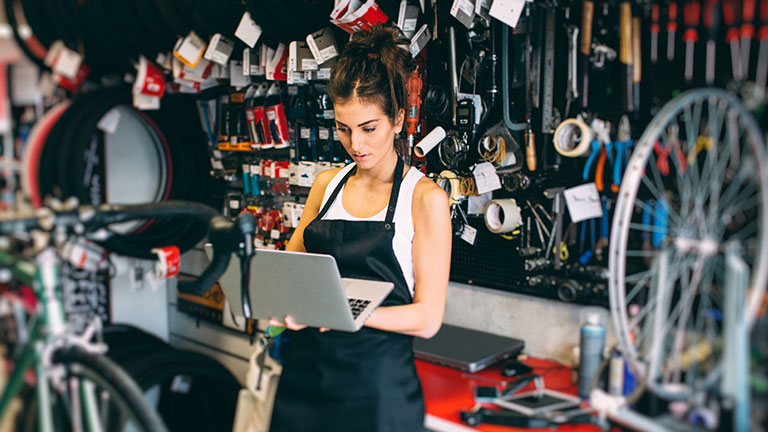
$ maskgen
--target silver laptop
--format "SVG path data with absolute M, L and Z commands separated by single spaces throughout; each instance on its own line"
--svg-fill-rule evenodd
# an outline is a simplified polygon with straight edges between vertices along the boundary
M 341 278 L 334 258 L 329 255 L 258 249 L 251 260 L 249 291 L 252 315 L 254 319 L 282 318 L 289 314 L 299 323 L 314 327 L 327 327 L 331 329 L 352 332 L 359 330 L 375 308 L 381 304 L 394 287 L 393 283 L 358 279 Z M 240 260 L 234 253 L 227 269 L 219 281 L 234 315 L 243 316 L 243 311 L 240 284 Z M 206 252 L 210 260 L 213 251 L 207 245 Z

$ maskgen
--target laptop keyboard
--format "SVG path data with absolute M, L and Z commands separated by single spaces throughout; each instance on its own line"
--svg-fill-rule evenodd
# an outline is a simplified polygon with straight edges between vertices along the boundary
M 349 305 L 354 318 L 356 319 L 359 315 L 367 306 L 371 301 L 366 299 L 352 298 L 348 298 Z

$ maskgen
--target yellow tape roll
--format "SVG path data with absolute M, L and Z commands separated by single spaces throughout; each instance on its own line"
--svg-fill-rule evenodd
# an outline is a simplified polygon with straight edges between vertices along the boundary
M 565 157 L 577 158 L 586 155 L 589 151 L 593 135 L 590 127 L 583 121 L 579 119 L 569 118 L 560 123 L 555 132 L 553 139 L 554 146 L 557 152 Z
M 458 176 L 450 170 L 443 170 L 438 177 L 438 185 L 448 194 L 451 206 L 461 201 L 462 197 L 460 190 L 460 181 Z

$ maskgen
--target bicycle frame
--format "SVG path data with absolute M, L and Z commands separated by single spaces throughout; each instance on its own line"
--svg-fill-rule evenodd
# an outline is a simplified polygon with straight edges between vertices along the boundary
M 24 343 L 17 361 L 0 398 L 0 418 L 4 414 L 11 400 L 17 396 L 22 387 L 24 375 L 29 368 L 34 366 L 37 379 L 35 390 L 38 406 L 38 417 L 41 431 L 53 431 L 52 415 L 50 409 L 50 387 L 46 385 L 47 375 L 45 368 L 44 347 L 55 338 L 64 334 L 66 330 L 66 317 L 61 299 L 61 290 L 58 274 L 59 265 L 55 247 L 49 246 L 37 256 L 35 268 L 24 262 L 16 262 L 11 255 L 0 251 L 0 264 L 11 267 L 12 272 L 23 281 L 27 282 L 31 280 L 39 309 L 29 335 L 29 340 Z M 34 274 L 30 274 L 30 270 L 34 270 Z

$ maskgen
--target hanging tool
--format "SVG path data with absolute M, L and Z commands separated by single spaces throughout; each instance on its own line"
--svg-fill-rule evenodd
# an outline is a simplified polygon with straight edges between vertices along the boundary
M 595 245 L 595 257 L 599 262 L 603 262 L 603 251 L 609 244 L 609 221 L 607 201 L 609 201 L 605 195 L 601 197 L 602 214 L 600 221 L 600 235 Z
M 449 62 L 451 91 L 452 121 L 455 126 L 456 124 L 456 112 L 459 87 L 458 75 L 456 61 L 456 39 L 455 30 L 452 26 L 448 28 L 449 34 Z
M 678 13 L 678 9 L 676 1 L 672 1 L 668 6 L 668 19 L 666 28 L 667 30 L 667 60 L 670 62 L 674 61 L 675 55 L 675 44 L 676 42 L 675 37 L 678 27 L 677 19 Z
M 629 122 L 629 118 L 624 114 L 620 119 L 617 137 L 618 139 L 615 144 L 616 150 L 616 155 L 614 167 L 613 183 L 611 187 L 612 191 L 617 193 L 621 184 L 621 180 L 623 173 L 623 167 L 629 159 L 629 156 L 633 142 L 631 138 L 631 134 Z
M 684 74 L 686 82 L 690 83 L 693 79 L 694 57 L 694 51 L 695 45 L 698 41 L 698 28 L 700 17 L 700 5 L 698 1 L 688 1 L 684 6 L 684 22 L 686 26 L 686 29 L 683 35 L 683 40 L 685 43 L 686 50 L 685 57 L 685 65 Z
M 706 55 L 705 80 L 706 84 L 710 85 L 714 84 L 716 67 L 716 57 L 717 37 L 720 15 L 720 9 L 719 0 L 707 0 L 703 13 L 703 22 L 704 26 L 707 30 Z
M 589 78 L 590 60 L 592 37 L 592 32 L 594 13 L 594 2 L 590 0 L 585 0 L 582 5 L 581 42 L 580 50 L 581 54 L 581 91 L 579 92 L 581 97 L 581 107 L 586 110 L 589 106 L 588 94 L 589 88 Z
M 640 86 L 642 79 L 642 48 L 641 44 L 642 36 L 642 25 L 640 17 L 632 17 L 632 44 L 633 64 L 632 73 L 633 95 L 633 110 L 637 116 L 640 112 Z
M 560 120 L 559 114 L 555 116 L 554 103 L 554 76 L 556 25 L 556 8 L 550 7 L 546 9 L 545 18 L 544 51 L 543 80 L 542 78 L 541 116 L 542 135 L 544 136 L 544 144 L 542 148 L 541 158 L 544 169 L 558 170 L 561 162 L 559 153 L 555 152 L 554 158 L 550 157 L 549 153 L 553 150 L 550 144 L 552 135 L 556 127 Z
M 686 158 L 681 148 L 678 137 L 679 129 L 678 125 L 673 124 L 668 127 L 667 132 L 668 138 L 664 148 L 662 148 L 660 143 L 656 142 L 654 146 L 658 156 L 656 165 L 658 170 L 662 175 L 666 176 L 670 173 L 669 164 L 669 157 L 672 151 L 677 159 L 677 168 L 681 174 L 685 173 L 687 165 Z
M 768 0 L 761 0 L 760 11 L 760 16 L 761 26 L 758 32 L 759 48 L 758 58 L 755 81 L 758 89 L 760 100 L 765 100 L 766 94 L 766 82 L 768 79 Z
M 652 233 L 653 229 L 652 220 L 653 202 L 648 199 L 643 207 L 642 220 L 643 231 L 642 238 L 643 239 L 641 249 L 646 252 L 650 252 L 653 248 L 652 239 Z M 644 257 L 644 261 L 649 268 L 652 263 L 652 258 L 650 254 L 646 254 Z
M 744 79 L 744 72 L 742 68 L 741 51 L 740 47 L 739 30 L 736 21 L 737 9 L 737 4 L 735 0 L 725 0 L 722 5 L 724 22 L 726 26 L 726 43 L 730 45 L 732 70 L 734 80 L 741 81 Z
M 561 266 L 561 260 L 567 259 L 568 253 L 562 242 L 563 236 L 563 218 L 565 207 L 563 204 L 563 193 L 566 188 L 560 187 L 555 188 L 551 188 L 544 191 L 544 195 L 548 198 L 553 199 L 553 216 L 554 216 L 552 237 L 555 248 L 554 251 L 550 245 L 545 256 L 548 257 L 550 250 L 554 252 L 554 270 L 560 270 Z
M 592 120 L 591 128 L 593 132 L 593 139 L 590 145 L 591 151 L 584 168 L 582 175 L 583 180 L 588 180 L 591 167 L 599 153 L 602 146 L 610 142 L 610 123 L 597 118 Z
M 750 53 L 752 42 L 755 36 L 755 28 L 754 24 L 755 14 L 755 0 L 743 0 L 741 4 L 741 25 L 740 32 L 742 69 L 747 79 L 749 78 L 750 57 Z
M 554 7 L 546 8 L 545 19 L 544 52 L 544 65 L 542 85 L 542 134 L 552 134 L 556 125 L 553 123 L 553 100 L 554 78 L 555 47 L 556 25 L 556 10 Z
M 633 112 L 634 108 L 633 99 L 633 86 L 632 82 L 633 78 L 632 71 L 633 58 L 632 51 L 632 15 L 631 4 L 627 1 L 620 2 L 619 18 L 620 40 L 619 60 L 622 65 L 621 79 L 622 87 L 622 104 L 624 112 Z
M 650 59 L 652 64 L 656 64 L 658 59 L 658 45 L 660 29 L 659 18 L 660 20 L 660 8 L 658 4 L 653 4 L 651 7 L 651 15 L 650 36 Z
M 406 89 L 408 96 L 408 104 L 406 126 L 406 130 L 408 139 L 409 151 L 409 165 L 412 160 L 414 147 L 415 136 L 417 132 L 419 121 L 419 113 L 421 102 L 422 81 L 417 67 L 409 76 L 406 83 Z
M 577 65 L 578 57 L 577 44 L 579 33 L 579 28 L 571 25 L 567 27 L 568 41 L 568 68 L 566 92 L 566 99 L 567 101 L 565 110 L 563 114 L 563 118 L 569 118 L 571 103 L 579 97 L 577 71 L 578 69 Z
M 664 199 L 658 199 L 654 206 L 653 213 L 653 226 L 652 243 L 653 247 L 658 249 L 662 246 L 663 242 L 667 235 L 668 225 L 667 219 L 668 211 L 667 205 Z
M 528 27 L 529 35 L 531 31 L 535 31 L 535 38 L 529 47 L 530 63 L 529 73 L 530 73 L 532 101 L 534 108 L 539 109 L 541 105 L 540 102 L 540 81 L 542 77 L 541 70 L 541 52 L 544 45 L 544 24 L 540 6 L 534 9 L 533 1 L 527 5 L 530 10 L 530 22 L 533 25 Z
M 594 254 L 593 250 L 596 243 L 595 222 L 594 218 L 582 222 L 580 237 L 580 250 L 584 251 L 579 258 L 579 262 L 582 266 L 587 264 L 593 256 Z M 587 222 L 589 222 L 590 238 L 590 248 L 586 249 L 586 243 Z
M 532 127 L 532 109 L 534 102 L 534 78 L 532 75 L 533 68 L 532 63 L 531 29 L 530 25 L 532 17 L 531 11 L 533 3 L 529 3 L 526 9 L 529 27 L 528 28 L 526 46 L 526 137 L 526 164 L 529 171 L 536 171 L 537 165 L 537 161 L 535 143 L 535 136 Z

